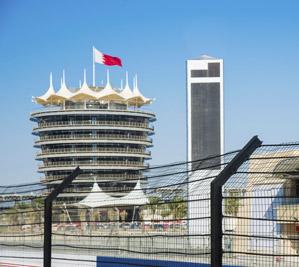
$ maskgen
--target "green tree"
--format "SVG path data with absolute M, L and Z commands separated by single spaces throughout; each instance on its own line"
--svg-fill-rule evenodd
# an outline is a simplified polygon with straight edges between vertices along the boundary
M 151 211 L 151 212 L 154 217 L 156 213 L 158 208 L 158 204 L 161 203 L 161 199 L 159 197 L 155 196 L 150 196 L 149 199 L 149 205 L 147 206 Z
M 186 217 L 187 217 L 187 204 L 185 200 L 180 196 L 174 196 L 170 203 L 167 205 L 169 205 L 170 213 L 172 214 L 174 219 L 182 219 Z
M 236 216 L 238 212 L 240 204 L 240 199 L 236 198 L 239 196 L 239 192 L 228 192 L 228 198 L 225 198 L 224 205 L 224 209 L 226 214 L 229 215 Z
M 169 206 L 169 204 L 162 204 L 160 207 L 160 214 L 163 218 L 163 219 L 171 214 L 171 210 Z

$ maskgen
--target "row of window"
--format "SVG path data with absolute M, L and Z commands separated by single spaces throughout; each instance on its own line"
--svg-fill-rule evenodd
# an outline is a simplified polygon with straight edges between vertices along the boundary
M 220 63 L 208 63 L 208 69 L 206 70 L 195 70 L 197 69 L 191 70 L 191 77 L 194 78 L 211 77 L 220 77 Z

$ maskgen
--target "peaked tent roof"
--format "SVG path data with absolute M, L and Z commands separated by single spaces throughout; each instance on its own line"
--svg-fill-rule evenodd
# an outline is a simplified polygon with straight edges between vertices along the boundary
M 55 95 L 55 91 L 53 87 L 53 84 L 52 73 L 50 73 L 50 80 L 49 87 L 46 93 L 43 95 L 39 97 L 36 97 L 36 102 L 40 104 L 46 104 L 48 99 L 52 96 Z
M 144 205 L 150 202 L 148 200 L 142 191 L 140 184 L 140 180 L 138 180 L 138 181 L 134 188 L 130 193 L 123 197 L 118 198 L 114 197 L 111 196 L 107 194 L 100 188 L 96 182 L 93 185 L 93 187 L 90 193 L 82 200 L 78 203 L 76 204 L 93 208 L 108 206 L 116 206 L 137 205 L 135 206 Z
M 127 100 L 133 97 L 133 93 L 130 88 L 129 86 L 128 79 L 128 72 L 126 72 L 126 82 L 125 87 L 120 93 L 120 94 L 123 98 Z
M 139 90 L 138 86 L 137 75 L 136 75 L 134 79 L 133 96 L 127 101 L 135 103 L 137 105 L 141 105 L 150 103 L 152 100 L 143 96 Z
M 84 68 L 84 78 L 83 83 L 80 89 L 76 92 L 75 92 L 71 98 L 73 100 L 96 99 L 96 92 L 90 89 L 88 85 L 87 86 L 86 77 L 86 71 Z
M 97 93 L 97 98 L 101 100 L 111 100 L 120 101 L 125 99 L 117 92 L 113 89 L 110 83 L 109 72 L 107 69 L 107 80 L 106 85 L 103 90 Z
M 56 96 L 57 97 L 63 99 L 68 99 L 72 97 L 73 95 L 73 94 L 67 87 L 65 81 L 65 74 L 63 70 L 63 76 L 61 82 L 61 86 L 59 90 L 57 91 Z
M 61 82 L 61 86 L 59 90 L 55 93 L 52 82 L 52 78 L 50 78 L 50 86 L 48 90 L 44 95 L 39 97 L 35 97 L 35 102 L 43 105 L 52 104 L 56 104 L 60 105 L 64 100 L 81 101 L 85 100 L 106 101 L 113 101 L 125 103 L 135 106 L 140 106 L 151 103 L 152 99 L 144 97 L 139 90 L 137 82 L 137 75 L 134 80 L 133 92 L 130 88 L 128 82 L 128 74 L 126 74 L 126 85 L 124 89 L 120 92 L 112 88 L 109 77 L 109 72 L 107 72 L 107 82 L 105 87 L 100 91 L 96 91 L 91 88 L 87 85 L 86 78 L 86 73 L 84 70 L 84 81 L 82 85 L 78 90 L 74 92 L 68 89 L 66 85 L 65 78 L 65 74 L 63 70 L 63 76 Z

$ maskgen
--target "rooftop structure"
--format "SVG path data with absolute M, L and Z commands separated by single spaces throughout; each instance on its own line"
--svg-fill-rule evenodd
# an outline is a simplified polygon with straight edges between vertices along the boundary
M 84 70 L 84 78 L 82 86 L 74 90 L 69 89 L 66 84 L 64 71 L 59 91 L 55 91 L 53 86 L 52 73 L 50 77 L 50 86 L 44 95 L 34 98 L 36 103 L 43 105 L 42 109 L 31 114 L 31 120 L 37 123 L 33 130 L 33 134 L 39 138 L 35 141 L 35 147 L 39 148 L 37 159 L 42 162 L 37 171 L 44 174 L 42 180 L 50 190 L 78 166 L 84 171 L 73 183 L 73 187 L 59 196 L 66 202 L 78 202 L 88 194 L 94 182 L 97 182 L 102 190 L 112 196 L 124 196 L 134 188 L 137 182 L 136 178 L 140 178 L 144 170 L 148 167 L 147 160 L 151 158 L 151 153 L 147 149 L 153 145 L 150 136 L 154 134 L 152 123 L 155 119 L 155 114 L 151 112 L 142 110 L 142 106 L 150 104 L 152 100 L 142 95 L 138 87 L 137 76 L 135 76 L 133 90 L 129 87 L 128 74 L 126 74 L 125 88 L 116 89 L 111 86 L 109 75 L 107 71 L 107 81 L 104 87 L 93 87 L 88 85 L 86 79 L 86 74 Z

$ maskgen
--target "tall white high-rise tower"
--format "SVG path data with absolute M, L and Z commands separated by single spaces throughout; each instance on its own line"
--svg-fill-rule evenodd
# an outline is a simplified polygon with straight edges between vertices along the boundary
M 210 183 L 213 179 L 221 170 L 221 157 L 216 156 L 224 153 L 223 107 L 223 60 L 214 58 L 206 55 L 204 55 L 196 59 L 187 60 L 187 140 L 187 153 L 188 161 L 193 162 L 189 164 L 190 171 L 188 181 L 188 210 L 189 234 L 193 236 L 190 240 L 192 245 L 209 253 L 210 243 Z M 208 160 L 200 161 L 205 158 L 211 158 Z
M 223 112 L 223 60 L 214 58 L 209 56 L 204 55 L 196 59 L 187 60 L 187 93 L 188 145 L 188 160 L 191 161 L 215 155 L 223 154 L 224 148 Z

